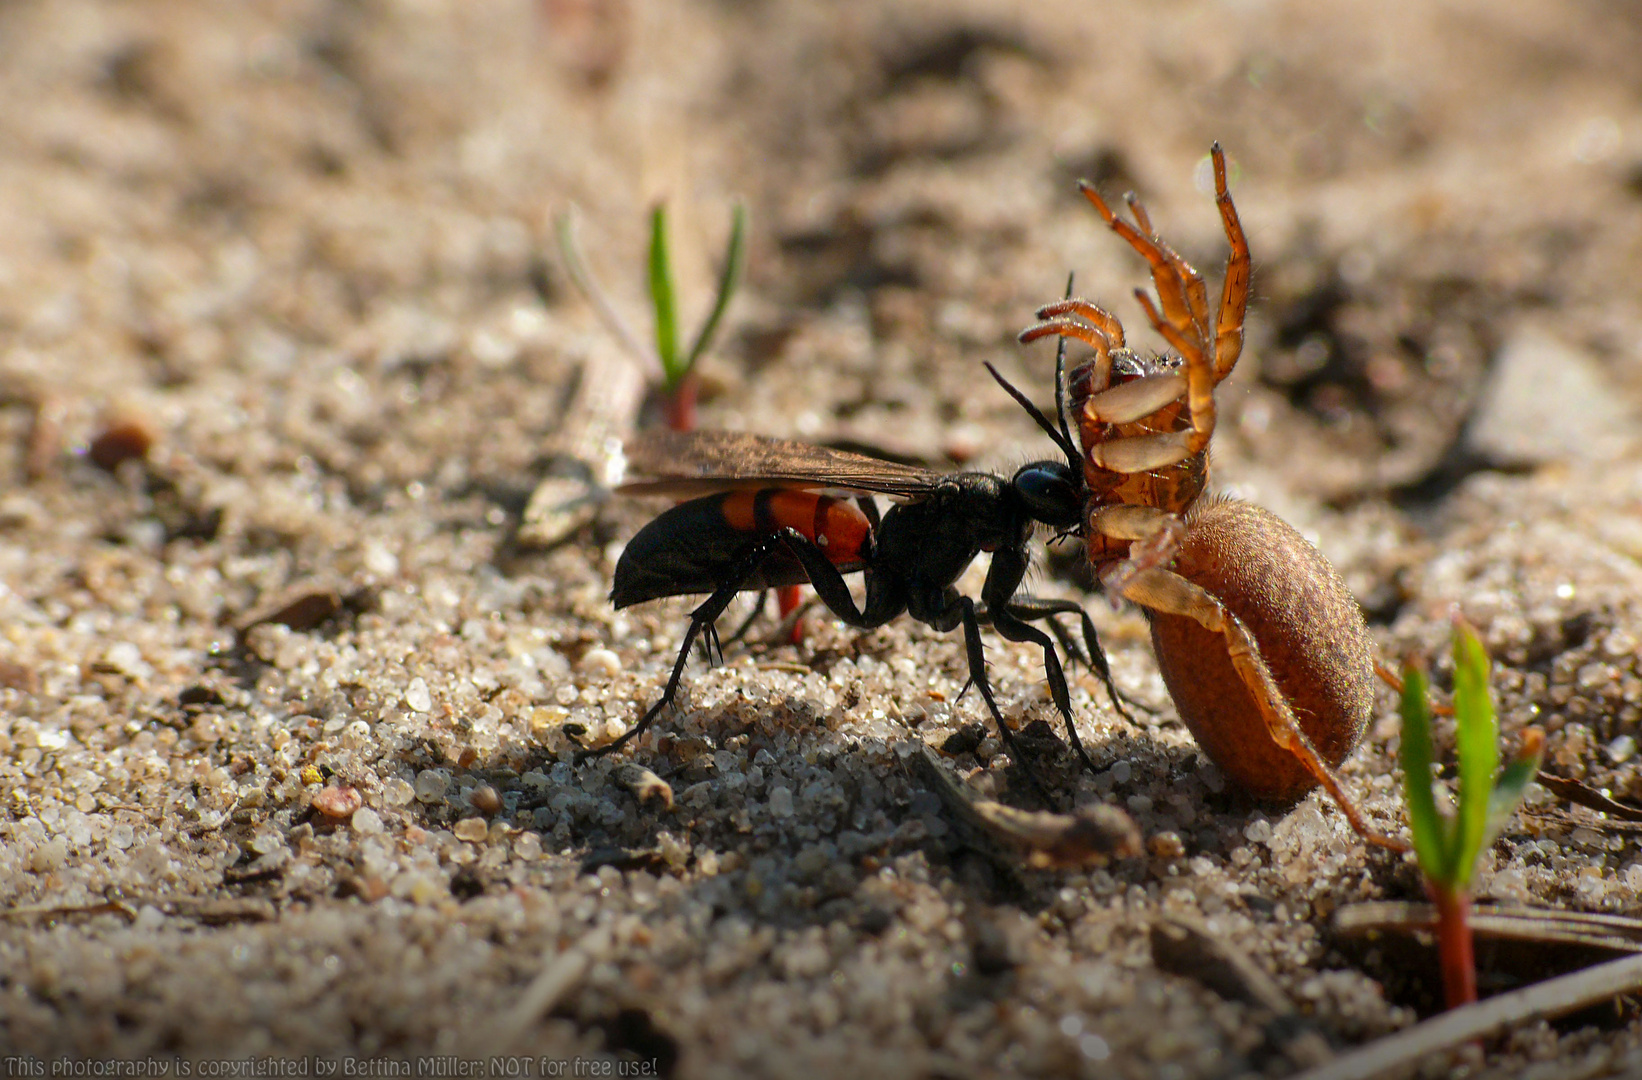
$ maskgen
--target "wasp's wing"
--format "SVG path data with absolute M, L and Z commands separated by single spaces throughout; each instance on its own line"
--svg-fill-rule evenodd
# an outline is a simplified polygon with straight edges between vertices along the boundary
M 788 487 L 914 498 L 927 493 L 944 474 L 928 469 L 813 445 L 738 432 L 702 431 L 684 433 L 660 431 L 633 438 L 626 445 L 628 475 L 640 477 L 617 488 L 626 495 L 658 495 L 683 499 L 736 488 Z

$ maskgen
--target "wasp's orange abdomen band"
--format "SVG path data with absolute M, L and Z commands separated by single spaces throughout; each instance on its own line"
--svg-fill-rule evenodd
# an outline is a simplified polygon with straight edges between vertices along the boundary
M 724 494 L 720 504 L 721 512 L 731 528 L 744 533 L 771 533 L 788 526 L 817 543 L 834 565 L 851 565 L 860 562 L 872 527 L 865 515 L 850 502 L 810 491 L 781 488 L 768 488 L 752 491 L 741 491 Z

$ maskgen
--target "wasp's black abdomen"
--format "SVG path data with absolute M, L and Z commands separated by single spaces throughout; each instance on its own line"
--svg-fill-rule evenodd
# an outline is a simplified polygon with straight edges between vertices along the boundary
M 611 599 L 617 609 L 666 596 L 711 593 L 723 584 L 726 572 L 756 541 L 789 527 L 818 544 L 841 573 L 862 569 L 872 529 L 864 514 L 851 503 L 809 491 L 779 488 L 725 492 L 686 502 L 661 514 L 640 531 L 625 548 L 615 570 Z M 797 558 L 779 548 L 767 554 L 741 587 L 745 592 L 804 583 L 810 580 Z

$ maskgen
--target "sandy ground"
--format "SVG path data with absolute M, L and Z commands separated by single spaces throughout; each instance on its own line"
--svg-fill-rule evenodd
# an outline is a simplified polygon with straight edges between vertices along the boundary
M 639 326 L 646 207 L 668 198 L 688 323 L 701 317 L 734 198 L 752 214 L 748 279 L 706 373 L 702 423 L 1002 469 L 1047 450 L 1028 420 L 982 372 L 986 360 L 1046 401 L 1051 354 L 1012 340 L 1069 272 L 1137 329 L 1144 269 L 1074 193 L 1076 177 L 1143 194 L 1161 231 L 1216 275 L 1224 246 L 1204 179 L 1208 144 L 1223 142 L 1256 263 L 1248 352 L 1219 397 L 1216 482 L 1279 513 L 1319 543 L 1360 598 L 1385 657 L 1441 653 L 1455 605 L 1478 626 L 1497 661 L 1503 727 L 1544 726 L 1554 769 L 1622 797 L 1641 797 L 1642 520 L 1642 22 L 1628 3 L 1571 2 L 1079 4 L 887 3 L 372 0 L 232 4 L 18 0 L 0 6 L 0 1026 L 8 1077 L 125 1063 L 221 1076 L 227 1065 L 453 1075 L 499 1054 L 503 1075 L 1274 1076 L 1411 1023 L 1435 1006 L 1428 953 L 1356 945 L 1333 930 L 1343 904 L 1421 895 L 1411 865 L 1364 849 L 1319 796 L 1286 813 L 1242 804 L 1193 745 L 1163 691 L 1142 620 L 1045 573 L 1033 589 L 1087 600 L 1124 691 L 1158 711 L 1125 721 L 1081 670 L 1072 696 L 1096 775 L 1045 759 L 1068 799 L 1114 802 L 1180 846 L 1089 872 L 1034 871 L 978 857 L 907 761 L 983 717 L 957 640 L 903 620 L 866 635 L 819 617 L 800 648 L 753 641 L 690 671 L 684 705 L 630 756 L 669 776 L 676 806 L 638 805 L 613 760 L 572 767 L 572 740 L 623 730 L 661 690 L 685 624 L 683 600 L 612 612 L 605 598 L 616 554 L 656 507 L 617 501 L 551 551 L 518 541 L 527 496 L 564 455 L 634 423 L 615 387 L 632 366 L 571 285 L 553 249 L 553 220 L 574 203 L 592 268 Z M 1480 895 L 1568 910 L 1642 915 L 1636 835 L 1542 793 L 1485 859 Z M 1634 1004 L 1533 1025 L 1467 1053 L 1472 1075 L 1611 1076 L 1642 1068 Z M 1249 953 L 1299 1010 L 1288 1022 L 1154 962 L 1148 927 L 1159 914 L 1191 915 Z M 1382 827 L 1400 829 L 1391 701 L 1386 695 L 1346 779 Z M 1005 714 L 1021 722 L 1052 716 L 1035 652 L 993 641 L 987 655 Z M 991 739 L 950 762 L 1008 801 L 1033 804 Z M 1543 949 L 1483 971 L 1492 990 L 1559 969 Z M 322 810 L 345 787 L 364 803 L 343 825 Z

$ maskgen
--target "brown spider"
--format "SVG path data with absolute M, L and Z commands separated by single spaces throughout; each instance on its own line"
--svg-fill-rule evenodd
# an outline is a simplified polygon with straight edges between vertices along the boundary
M 1358 744 L 1373 706 L 1375 669 L 1370 639 L 1358 605 L 1328 561 L 1292 527 L 1266 510 L 1230 498 L 1206 495 L 1209 445 L 1216 422 L 1214 388 L 1231 373 L 1241 353 L 1251 265 L 1249 249 L 1227 186 L 1225 157 L 1217 143 L 1211 150 L 1217 203 L 1230 248 L 1217 315 L 1212 322 L 1202 276 L 1155 233 L 1147 213 L 1132 194 L 1126 199 L 1134 223 L 1119 218 L 1087 181 L 1079 187 L 1109 225 L 1149 262 L 1158 300 L 1135 290 L 1151 323 L 1179 356 L 1144 357 L 1128 349 L 1119 319 L 1088 300 L 1069 299 L 1042 307 L 1021 342 L 1053 336 L 1087 343 L 1095 355 L 1067 375 L 1068 410 L 1079 428 L 1086 491 L 1083 528 L 1090 560 L 1105 589 L 1146 609 L 1161 673 L 1180 714 L 1202 748 L 1232 782 L 1257 799 L 1290 803 L 1321 783 L 1364 838 L 1396 847 L 1401 845 L 1371 830 L 1333 771 Z

